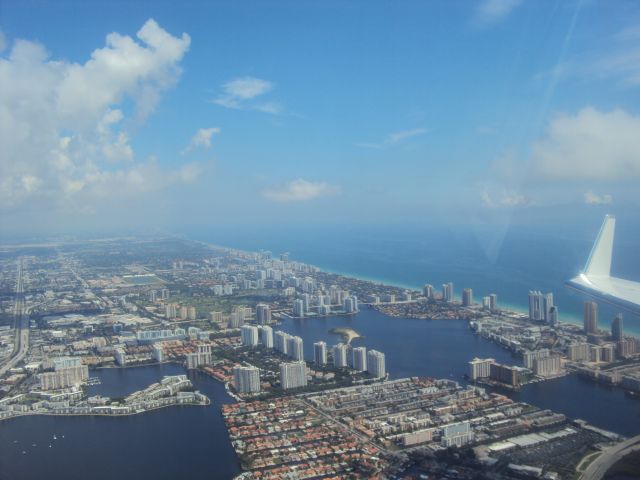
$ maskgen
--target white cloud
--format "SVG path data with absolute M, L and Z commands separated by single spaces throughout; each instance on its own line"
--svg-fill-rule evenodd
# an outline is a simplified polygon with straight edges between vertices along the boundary
M 417 136 L 423 135 L 429 132 L 429 129 L 425 128 L 417 128 L 414 129 L 396 132 L 389 134 L 386 138 L 384 142 L 390 144 L 394 144 L 406 139 Z
M 506 19 L 514 9 L 522 3 L 522 0 L 483 0 L 478 6 L 475 12 L 474 21 L 477 26 L 486 28 L 494 25 Z
M 87 203 L 97 199 L 112 198 L 156 190 L 183 180 L 180 169 L 176 172 L 162 169 L 153 161 L 137 162 L 124 122 L 125 118 L 121 105 L 129 101 L 134 108 L 135 121 L 139 122 L 152 112 L 165 91 L 175 85 L 181 75 L 180 62 L 190 46 L 190 36 L 175 37 L 165 31 L 153 20 L 148 20 L 136 34 L 137 38 L 113 33 L 106 35 L 106 45 L 93 51 L 86 63 L 75 63 L 50 58 L 44 47 L 36 42 L 16 39 L 7 57 L 0 58 L 0 139 L 2 154 L 0 161 L 0 204 L 5 211 L 25 207 L 68 210 L 76 205 L 88 209 Z
M 6 38 L 4 33 L 0 30 L 0 53 L 3 52 L 6 47 Z
M 201 147 L 207 149 L 212 146 L 212 136 L 221 132 L 220 128 L 216 127 L 212 127 L 210 128 L 202 128 L 197 130 L 186 149 L 182 152 L 185 153 L 189 151 L 194 148 Z
M 299 202 L 308 201 L 320 197 L 334 195 L 340 192 L 340 187 L 332 185 L 325 182 L 312 182 L 299 178 L 279 187 L 266 190 L 263 193 L 264 197 L 271 201 L 280 202 Z
M 640 118 L 620 109 L 616 109 L 609 112 L 602 112 L 587 106 L 574 115 L 559 115 L 551 121 L 544 138 L 534 144 L 532 154 L 533 164 L 537 173 L 548 179 L 563 180 L 591 180 L 610 181 L 639 178 L 640 172 Z
M 381 143 L 365 142 L 354 142 L 353 145 L 358 147 L 379 149 L 386 145 L 393 145 L 401 142 L 409 138 L 426 134 L 431 130 L 427 128 L 417 128 L 413 129 L 395 132 L 388 134 Z
M 526 196 L 514 191 L 504 188 L 497 192 L 490 192 L 487 187 L 480 192 L 480 198 L 483 206 L 487 208 L 510 208 L 529 205 L 530 203 Z
M 269 81 L 253 77 L 247 76 L 229 81 L 222 86 L 223 92 L 212 102 L 218 105 L 228 108 L 235 109 L 251 109 L 275 115 L 282 113 L 283 108 L 280 103 L 273 101 L 267 101 L 263 102 L 254 100 L 264 95 L 273 90 L 274 85 Z
M 595 193 L 592 191 L 587 191 L 584 195 L 584 203 L 588 205 L 611 205 L 613 202 L 613 197 L 609 194 L 604 194 L 600 195 Z

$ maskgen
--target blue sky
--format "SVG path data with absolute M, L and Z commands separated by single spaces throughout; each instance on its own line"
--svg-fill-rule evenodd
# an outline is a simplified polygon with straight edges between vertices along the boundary
M 467 217 L 503 224 L 517 218 L 567 218 L 637 210 L 640 205 L 640 5 L 633 1 L 520 1 L 516 0 L 403 2 L 36 2 L 11 0 L 0 3 L 0 85 L 0 141 L 3 145 L 0 222 L 27 231 L 140 226 L 165 228 L 225 224 L 269 224 L 467 221 Z

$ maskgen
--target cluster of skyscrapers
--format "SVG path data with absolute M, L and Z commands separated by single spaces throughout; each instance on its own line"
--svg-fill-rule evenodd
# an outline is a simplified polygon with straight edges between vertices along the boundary
M 354 295 L 349 295 L 348 291 L 339 289 L 333 284 L 329 290 L 329 294 L 325 294 L 319 293 L 313 297 L 308 293 L 303 293 L 300 298 L 294 300 L 293 305 L 293 313 L 294 317 L 302 318 L 309 314 L 315 307 L 318 315 L 328 315 L 332 312 L 331 307 L 336 306 L 342 307 L 342 312 L 347 313 L 357 313 L 359 309 L 358 298 Z

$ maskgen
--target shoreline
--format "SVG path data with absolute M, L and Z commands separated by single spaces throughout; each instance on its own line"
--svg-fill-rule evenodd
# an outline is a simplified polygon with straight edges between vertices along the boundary
M 145 414 L 154 411 L 179 406 L 208 406 L 212 404 L 211 400 L 207 396 L 207 402 L 201 403 L 179 403 L 164 405 L 134 412 L 113 414 L 105 413 L 63 413 L 41 412 L 20 412 L 16 414 L 0 418 L 0 422 L 15 418 L 33 416 L 71 417 L 125 417 Z
M 412 285 L 395 280 L 368 276 L 352 272 L 347 272 L 324 266 L 313 264 L 300 260 L 300 262 L 317 267 L 320 271 L 331 274 L 364 281 L 372 283 L 414 291 L 422 292 L 422 286 Z M 515 304 L 511 302 L 498 302 L 503 306 L 502 310 L 509 311 L 519 314 L 528 314 L 528 307 L 524 304 Z M 211 242 L 200 240 L 193 240 L 186 237 L 191 241 L 201 244 L 207 247 L 219 249 L 237 251 L 245 253 L 255 253 L 255 252 L 242 249 L 219 245 Z M 565 313 L 560 316 L 559 321 L 575 325 L 582 325 L 582 320 L 580 316 Z M 631 330 L 635 337 L 639 335 L 640 331 Z M 500 293 L 496 292 L 499 299 Z

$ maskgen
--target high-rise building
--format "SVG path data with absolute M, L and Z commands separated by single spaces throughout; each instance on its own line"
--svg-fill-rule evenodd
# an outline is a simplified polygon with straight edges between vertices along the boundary
M 489 295 L 489 310 L 492 312 L 496 312 L 498 309 L 498 303 L 497 294 L 493 293 Z
M 271 350 L 274 346 L 274 340 L 273 331 L 271 327 L 267 325 L 263 325 L 259 327 L 259 342 L 266 348 Z
M 534 321 L 541 321 L 544 317 L 544 313 L 543 296 L 540 291 L 529 291 L 529 318 Z
M 300 317 L 300 318 L 304 317 L 306 309 L 305 308 L 304 300 L 302 299 L 296 299 L 295 301 L 294 299 L 293 309 L 293 313 L 294 317 Z
M 263 304 L 258 304 L 256 307 L 256 315 L 257 323 L 263 325 L 267 325 L 271 323 L 271 310 L 269 305 Z
M 78 365 L 56 368 L 54 372 L 46 372 L 38 375 L 39 387 L 43 390 L 60 389 L 79 385 L 88 379 L 88 366 L 79 364 Z
M 597 333 L 598 329 L 597 322 L 598 324 L 598 306 L 596 302 L 592 301 L 586 301 L 584 304 L 584 329 L 585 333 L 590 334 Z
M 320 341 L 314 343 L 314 361 L 316 365 L 323 366 L 327 364 L 327 347 L 325 342 Z
M 303 302 L 304 312 L 306 313 L 310 311 L 311 297 L 312 296 L 308 293 L 304 293 L 300 296 Z
M 475 358 L 469 362 L 469 378 L 472 380 L 476 380 L 479 378 L 486 378 L 490 376 L 490 365 L 495 363 L 495 359 L 491 358 L 483 359 Z
M 210 321 L 213 323 L 221 323 L 223 320 L 223 316 L 222 312 L 218 311 L 213 311 L 211 312 L 210 313 Z
M 589 361 L 589 345 L 586 343 L 578 343 L 576 344 L 572 344 L 567 347 L 567 357 L 572 361 Z
M 358 300 L 356 296 L 352 295 L 344 299 L 343 307 L 344 311 L 348 313 L 354 313 L 358 312 Z
M 176 305 L 174 304 L 169 304 L 165 305 L 165 317 L 168 319 L 172 319 L 176 318 L 177 314 L 176 309 Z
M 433 286 L 430 284 L 425 284 L 423 288 L 423 294 L 427 299 L 431 299 L 435 296 L 433 295 L 434 291 Z
M 188 309 L 188 315 L 187 315 L 189 320 L 196 320 L 197 316 L 197 312 L 195 307 L 193 306 L 189 306 Z
M 619 341 L 623 340 L 623 317 L 620 313 L 615 316 L 611 326 L 612 338 L 615 341 Z
M 234 378 L 234 384 L 237 391 L 241 393 L 255 393 L 260 392 L 260 385 L 259 368 L 252 366 L 237 366 L 233 368 Z
M 526 368 L 531 369 L 533 368 L 533 364 L 535 359 L 539 359 L 549 357 L 550 353 L 549 349 L 544 348 L 536 350 L 523 352 L 523 364 Z
M 356 347 L 352 349 L 352 366 L 354 370 L 361 371 L 367 371 L 367 356 L 365 347 Z
M 460 447 L 473 441 L 474 437 L 474 433 L 470 426 L 470 422 L 462 422 L 442 426 L 441 445 L 445 447 L 450 447 L 455 446 Z
M 454 287 L 452 282 L 448 282 L 448 283 L 442 285 L 442 297 L 444 301 L 449 302 L 453 302 L 454 300 Z
M 259 334 L 257 326 L 247 325 L 243 325 L 241 328 L 241 335 L 242 345 L 246 346 L 253 347 L 257 346 L 259 342 Z
M 491 300 L 489 296 L 486 296 L 482 297 L 482 308 L 486 310 L 490 310 L 490 308 Z
M 123 366 L 125 366 L 127 362 L 126 354 L 124 349 L 122 348 L 117 348 L 114 353 L 115 361 L 118 365 Z
M 274 346 L 275 350 L 285 355 L 289 354 L 288 353 L 288 340 L 290 336 L 288 333 L 281 331 L 276 331 L 274 337 Z
M 160 363 L 164 361 L 165 360 L 164 351 L 162 345 L 156 344 L 153 347 L 153 357 L 156 361 Z
M 465 288 L 464 290 L 463 288 L 462 301 L 462 305 L 466 307 L 473 305 L 473 292 L 471 288 Z
M 347 347 L 344 343 L 339 343 L 333 347 L 333 359 L 334 367 L 339 368 L 345 368 L 348 366 L 347 355 Z
M 386 374 L 385 356 L 383 353 L 376 350 L 370 350 L 367 355 L 367 370 L 369 374 L 377 378 L 384 378 Z
M 554 300 L 553 293 L 550 292 L 543 295 L 543 311 L 544 321 L 548 324 L 552 324 L 551 311 L 554 306 Z M 556 314 L 557 317 L 557 311 Z
M 282 389 L 286 390 L 303 387 L 307 385 L 306 368 L 305 362 L 299 361 L 300 362 L 282 363 L 280 366 L 280 381 Z
M 228 324 L 229 328 L 240 328 L 243 324 L 244 326 L 245 317 L 244 310 L 237 309 L 231 313 Z
M 288 347 L 287 347 L 289 358 L 290 356 L 293 360 L 300 361 L 304 360 L 303 341 L 301 337 L 297 336 L 290 336 L 287 341 L 288 341 Z
M 532 367 L 533 373 L 540 376 L 544 376 L 557 375 L 560 371 L 561 362 L 559 355 L 553 354 L 555 355 L 549 355 L 545 357 L 535 358 L 532 363 Z
M 548 321 L 549 325 L 554 326 L 558 325 L 558 308 L 557 306 L 553 306 L 549 309 L 548 316 Z
M 518 367 L 499 364 L 497 363 L 491 363 L 490 366 L 490 379 L 516 387 L 520 384 L 520 378 L 519 371 Z
M 188 318 L 188 307 L 186 306 L 181 306 L 179 310 L 180 319 L 183 320 L 187 320 Z

